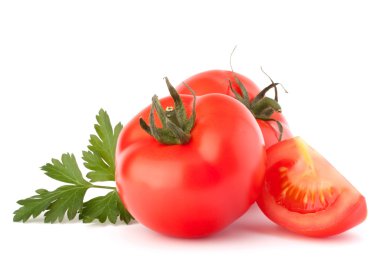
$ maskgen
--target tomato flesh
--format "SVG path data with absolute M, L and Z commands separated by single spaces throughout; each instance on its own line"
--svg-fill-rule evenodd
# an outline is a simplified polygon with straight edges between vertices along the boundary
M 362 222 L 366 217 L 367 211 L 365 199 L 331 164 L 316 151 L 309 146 L 300 138 L 296 137 L 279 143 L 267 150 L 267 168 L 266 179 L 263 190 L 258 202 L 260 208 L 272 221 L 294 232 L 311 236 L 327 236 L 337 234 L 349 229 Z

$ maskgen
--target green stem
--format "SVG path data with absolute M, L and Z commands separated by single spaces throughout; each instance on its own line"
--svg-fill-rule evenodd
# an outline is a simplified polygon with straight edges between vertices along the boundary
M 148 120 L 149 124 L 141 118 L 139 120 L 141 128 L 162 144 L 168 145 L 181 144 L 188 144 L 191 138 L 191 131 L 194 126 L 196 113 L 195 112 L 195 105 L 196 97 L 194 91 L 185 84 L 193 94 L 193 109 L 190 117 L 188 117 L 181 97 L 176 90 L 171 84 L 167 78 L 165 78 L 166 83 L 169 91 L 174 103 L 174 107 L 170 106 L 164 110 L 157 96 L 153 96 Z M 154 111 L 156 111 L 163 127 L 157 127 L 155 123 Z
M 90 188 L 94 188 L 107 189 L 115 190 L 116 188 L 117 187 L 109 186 L 96 185 L 92 185 L 91 187 L 90 185 Z
M 176 113 L 173 107 L 167 107 L 165 110 L 165 114 L 168 119 L 177 126 L 179 127 L 180 125 L 178 119 L 176 115 Z
M 235 80 L 239 87 L 241 91 L 241 96 L 233 87 L 231 81 L 229 83 L 231 91 L 235 94 L 235 98 L 247 107 L 251 112 L 255 118 L 265 121 L 274 121 L 278 124 L 279 132 L 278 141 L 281 141 L 283 132 L 283 127 L 280 121 L 276 120 L 272 118 L 273 113 L 277 112 L 281 112 L 281 107 L 278 102 L 277 85 L 281 85 L 278 83 L 276 83 L 262 70 L 264 74 L 268 76 L 272 84 L 269 85 L 256 95 L 256 97 L 250 101 L 249 95 L 242 82 L 235 75 Z M 275 92 L 275 97 L 274 99 L 266 97 L 266 93 L 273 88 Z

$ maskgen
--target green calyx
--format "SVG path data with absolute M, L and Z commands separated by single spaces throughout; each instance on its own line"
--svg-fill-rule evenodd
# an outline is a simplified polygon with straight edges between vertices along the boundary
M 164 110 L 156 95 L 153 96 L 149 117 L 149 125 L 140 117 L 140 124 L 141 128 L 153 137 L 159 142 L 166 145 L 183 144 L 187 144 L 191 138 L 191 131 L 194 126 L 196 117 L 195 108 L 196 97 L 194 92 L 188 85 L 184 83 L 192 93 L 194 98 L 193 101 L 193 107 L 191 116 L 187 119 L 186 111 L 181 98 L 176 89 L 172 86 L 167 77 L 165 77 L 166 84 L 170 93 L 170 94 L 174 101 L 174 107 L 168 107 Z M 159 128 L 155 125 L 154 110 L 156 111 L 163 127 Z
M 256 119 L 266 121 L 271 121 L 276 122 L 278 127 L 279 131 L 278 141 L 281 141 L 283 132 L 283 127 L 280 121 L 272 118 L 273 113 L 277 112 L 281 112 L 281 107 L 278 101 L 278 92 L 277 87 L 280 83 L 276 83 L 266 74 L 270 80 L 271 84 L 264 88 L 254 99 L 250 100 L 248 93 L 245 87 L 236 75 L 235 80 L 238 85 L 240 89 L 242 94 L 239 94 L 233 87 L 231 81 L 229 82 L 230 88 L 235 95 L 235 98 L 245 105 L 250 111 Z M 266 93 L 273 88 L 275 92 L 274 99 L 267 97 Z

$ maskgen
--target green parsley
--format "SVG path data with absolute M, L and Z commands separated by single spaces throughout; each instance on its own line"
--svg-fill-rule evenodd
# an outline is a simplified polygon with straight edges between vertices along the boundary
M 115 187 L 98 185 L 94 182 L 109 181 L 115 181 L 115 152 L 117 140 L 122 128 L 121 122 L 113 128 L 107 112 L 101 109 L 96 117 L 98 123 L 94 125 L 97 135 L 90 135 L 88 150 L 82 152 L 85 167 L 90 170 L 86 176 L 88 180 L 84 178 L 74 155 L 67 153 L 62 155 L 61 160 L 55 159 L 41 167 L 45 174 L 51 178 L 67 184 L 60 187 L 52 191 L 41 189 L 36 190 L 37 194 L 17 202 L 21 207 L 15 211 L 13 221 L 17 222 L 21 221 L 23 222 L 36 217 L 43 213 L 45 223 L 53 223 L 57 221 L 62 222 L 65 216 L 70 220 L 75 218 L 79 213 L 79 219 L 85 223 L 89 223 L 97 220 L 103 224 L 107 220 L 114 224 L 118 218 L 128 224 L 133 218 L 129 212 L 125 209 L 119 197 Z M 112 190 L 104 196 L 99 196 L 84 202 L 85 193 L 91 188 Z

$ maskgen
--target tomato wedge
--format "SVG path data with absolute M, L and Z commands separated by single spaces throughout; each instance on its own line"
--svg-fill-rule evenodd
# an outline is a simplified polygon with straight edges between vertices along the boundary
M 341 233 L 361 223 L 366 218 L 367 210 L 365 198 L 322 156 L 298 136 L 278 143 L 267 150 L 267 165 L 266 180 L 258 204 L 265 215 L 274 222 L 293 232 L 309 236 L 322 237 Z

